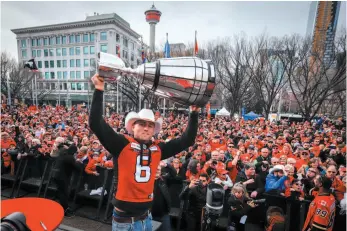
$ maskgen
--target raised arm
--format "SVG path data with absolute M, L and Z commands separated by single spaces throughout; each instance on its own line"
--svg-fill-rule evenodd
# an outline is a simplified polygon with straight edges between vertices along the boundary
M 100 81 L 98 75 L 94 75 L 92 79 L 96 89 L 95 89 L 91 106 L 90 114 L 89 119 L 89 124 L 90 128 L 95 134 L 101 143 L 113 156 L 117 157 L 125 146 L 128 144 L 128 140 L 124 136 L 117 133 L 107 124 L 102 116 L 103 93 L 104 87 L 104 83 Z
M 160 147 L 162 151 L 162 155 L 161 159 L 166 159 L 179 153 L 184 150 L 193 145 L 197 134 L 198 124 L 198 112 L 196 111 L 192 111 L 189 116 L 189 120 L 188 125 L 181 137 L 168 141 L 170 142 L 164 143 L 160 143 L 159 146 Z

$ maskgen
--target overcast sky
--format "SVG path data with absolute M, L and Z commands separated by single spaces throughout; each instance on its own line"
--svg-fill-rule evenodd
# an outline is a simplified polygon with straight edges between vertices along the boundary
M 155 6 L 162 12 L 161 20 L 156 27 L 156 45 L 165 44 L 166 33 L 169 33 L 169 43 L 182 43 L 194 42 L 194 31 L 198 30 L 198 40 L 200 44 L 206 43 L 208 40 L 232 36 L 244 32 L 249 36 L 256 36 L 265 31 L 272 36 L 281 36 L 294 33 L 305 35 L 309 10 L 310 2 L 155 2 Z M 144 12 L 151 7 L 152 2 L 119 2 L 113 1 L 111 2 L 1 2 L 1 51 L 6 50 L 17 58 L 16 36 L 9 29 L 21 28 L 78 21 L 85 20 L 87 14 L 93 16 L 93 12 L 104 13 L 116 13 L 130 23 L 131 28 L 143 36 L 144 42 L 148 44 L 149 38 L 149 26 L 146 22 Z M 342 2 L 340 11 L 338 28 L 346 26 L 346 2 Z

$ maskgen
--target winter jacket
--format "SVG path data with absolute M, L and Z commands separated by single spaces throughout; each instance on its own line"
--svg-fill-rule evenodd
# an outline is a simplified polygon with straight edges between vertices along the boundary
M 272 174 L 268 174 L 267 178 L 266 176 L 265 192 L 269 192 L 271 190 L 279 190 L 280 192 L 284 192 L 285 188 L 285 184 L 284 183 L 286 179 L 287 181 L 287 176 L 283 176 L 280 178 L 275 176 L 271 173 Z

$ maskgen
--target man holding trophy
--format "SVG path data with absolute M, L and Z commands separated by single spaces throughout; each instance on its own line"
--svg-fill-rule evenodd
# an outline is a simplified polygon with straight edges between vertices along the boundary
M 115 179 L 113 205 L 114 205 L 112 226 L 112 230 L 152 230 L 152 217 L 149 210 L 152 206 L 155 177 L 157 168 L 161 160 L 169 158 L 193 145 L 196 137 L 198 126 L 198 106 L 190 106 L 190 114 L 187 128 L 181 137 L 172 140 L 166 143 L 156 141 L 152 142 L 152 137 L 156 134 L 160 132 L 162 123 L 161 119 L 156 120 L 152 110 L 146 109 L 142 109 L 139 113 L 133 112 L 128 113 L 125 122 L 125 126 L 128 132 L 131 136 L 124 135 L 116 133 L 105 121 L 102 116 L 102 104 L 105 80 L 109 82 L 110 72 L 114 71 L 120 73 L 124 72 L 132 74 L 136 77 L 143 79 L 142 86 L 151 85 L 149 80 L 152 72 L 153 74 L 153 83 L 156 87 L 151 86 L 151 89 L 157 92 L 160 87 L 173 87 L 160 82 L 167 76 L 163 73 L 163 68 L 158 61 L 155 65 L 155 70 L 150 70 L 148 74 L 149 66 L 143 68 L 139 71 L 130 70 L 124 67 L 121 61 L 118 57 L 112 56 L 101 52 L 98 70 L 99 74 L 94 75 L 91 80 L 95 86 L 95 90 L 92 101 L 89 122 L 90 127 L 102 144 L 113 156 Z M 201 106 L 203 102 L 195 97 L 195 102 Z M 178 99 L 178 91 L 172 90 Z M 105 61 L 104 57 L 111 58 Z M 170 79 L 175 80 L 171 74 Z M 168 59 L 164 59 L 159 62 L 163 62 Z M 184 99 L 180 103 L 188 100 Z

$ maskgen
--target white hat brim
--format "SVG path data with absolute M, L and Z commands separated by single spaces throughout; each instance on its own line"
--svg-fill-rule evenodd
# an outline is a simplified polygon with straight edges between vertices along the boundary
M 134 123 L 139 120 L 142 120 L 152 122 L 155 124 L 154 133 L 157 134 L 160 132 L 162 125 L 162 120 L 160 117 L 158 120 L 154 121 L 147 118 L 141 118 L 138 113 L 134 112 L 130 112 L 127 116 L 125 120 L 125 127 L 129 134 L 133 134 L 132 128 Z

